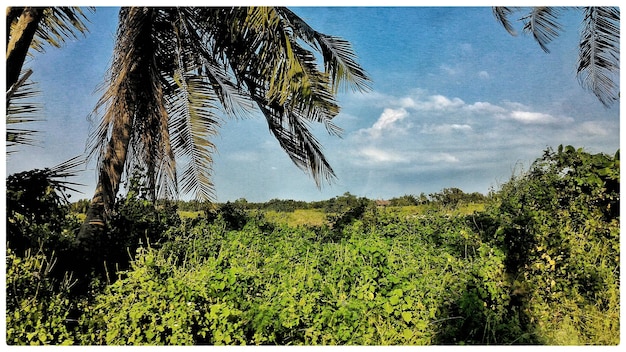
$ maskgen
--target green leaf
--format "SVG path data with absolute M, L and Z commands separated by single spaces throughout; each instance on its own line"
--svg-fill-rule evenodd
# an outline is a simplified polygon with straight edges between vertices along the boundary
M 402 312 L 401 314 L 404 321 L 408 323 L 411 322 L 412 318 L 412 313 L 410 312 Z
M 394 309 L 387 301 L 383 306 L 384 309 L 386 313 L 391 314 L 394 310 Z
M 413 332 L 409 329 L 405 329 L 402 334 L 402 335 L 406 340 L 410 340 L 413 336 Z

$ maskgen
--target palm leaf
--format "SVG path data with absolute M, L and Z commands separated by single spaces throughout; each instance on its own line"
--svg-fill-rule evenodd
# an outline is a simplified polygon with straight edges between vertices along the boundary
M 510 35 L 516 36 L 517 34 L 511 23 L 509 19 L 509 15 L 510 15 L 517 10 L 517 8 L 511 7 L 492 7 L 493 14 L 496 19 L 507 31 Z
M 220 30 L 218 25 L 207 30 L 206 23 L 220 23 L 218 19 L 223 17 L 224 9 L 214 9 L 185 7 L 177 9 L 179 16 L 179 37 L 181 56 L 185 58 L 183 70 L 191 72 L 196 71 L 198 75 L 206 78 L 221 104 L 222 111 L 231 118 L 249 117 L 254 108 L 253 104 L 234 76 L 228 65 L 224 60 L 224 55 L 218 53 L 214 47 L 215 37 L 219 37 Z
M 18 145 L 34 145 L 35 139 L 31 137 L 38 131 L 31 129 L 26 129 L 13 126 L 42 120 L 39 114 L 41 110 L 41 105 L 34 102 L 31 99 L 40 93 L 35 88 L 35 84 L 28 80 L 32 73 L 31 68 L 6 92 L 6 135 L 7 147 L 15 147 Z M 7 153 L 12 153 L 12 150 Z
M 217 134 L 217 128 L 220 124 L 220 119 L 215 113 L 217 108 L 213 103 L 216 99 L 210 83 L 196 75 L 182 74 L 173 83 L 176 87 L 176 91 L 168 99 L 168 108 L 171 117 L 170 126 L 172 133 L 172 145 L 176 155 L 189 161 L 183 166 L 180 178 L 181 191 L 185 193 L 192 192 L 197 198 L 205 200 L 214 199 L 214 191 L 211 176 L 212 154 L 215 150 L 215 146 L 211 143 L 209 138 Z
M 584 11 L 584 21 L 579 48 L 579 55 L 577 71 L 577 75 L 582 85 L 593 92 L 604 105 L 608 106 L 615 102 L 619 96 L 617 80 L 619 79 L 619 42 L 620 34 L 619 22 L 620 18 L 619 7 L 586 7 Z
M 81 7 L 50 7 L 44 9 L 44 15 L 38 28 L 32 44 L 32 48 L 40 52 L 44 52 L 44 43 L 59 48 L 65 43 L 67 39 L 77 39 L 79 34 L 84 34 L 89 31 L 86 23 L 89 19 Z M 95 7 L 88 7 L 87 11 L 92 13 L 95 12 Z
M 363 90 L 368 80 L 347 41 L 313 31 L 290 11 L 268 7 L 252 8 L 183 7 L 150 9 L 122 9 L 114 60 L 109 74 L 108 87 L 93 112 L 104 109 L 100 125 L 93 134 L 90 155 L 99 155 L 102 162 L 107 158 L 105 152 L 115 138 L 117 125 L 132 125 L 127 144 L 128 157 L 124 161 L 124 170 L 138 166 L 145 167 L 158 196 L 179 192 L 194 192 L 197 198 L 210 199 L 215 196 L 211 178 L 214 147 L 211 141 L 224 116 L 236 116 L 249 113 L 255 103 L 266 118 L 271 132 L 296 165 L 312 174 L 318 186 L 322 178 L 331 179 L 335 175 L 323 153 L 319 143 L 310 131 L 307 121 L 324 124 L 331 134 L 339 135 L 341 130 L 330 121 L 340 112 L 334 96 L 339 86 L 346 83 Z M 320 71 L 313 52 L 304 47 L 303 43 L 320 52 L 324 59 L 324 71 Z M 178 167 L 175 159 L 183 161 Z
M 55 190 L 62 191 L 61 193 L 63 194 L 68 191 L 80 192 L 73 187 L 77 186 L 81 186 L 82 184 L 66 180 L 68 178 L 76 176 L 79 171 L 78 167 L 85 164 L 85 160 L 84 157 L 79 155 L 50 168 L 46 169 L 48 172 L 49 182 L 54 186 Z
M 536 41 L 545 52 L 549 52 L 547 45 L 555 38 L 556 38 L 561 30 L 561 25 L 556 21 L 558 16 L 559 9 L 554 7 L 534 7 L 530 13 L 522 18 L 524 25 L 523 29 L 525 33 L 531 34 Z
M 341 87 L 350 87 L 358 91 L 365 91 L 370 89 L 369 84 L 370 80 L 364 69 L 358 64 L 356 55 L 352 48 L 350 42 L 338 37 L 326 35 L 316 31 L 289 9 L 281 7 L 276 9 L 287 23 L 290 30 L 292 30 L 297 37 L 321 52 L 323 59 L 326 72 L 331 77 L 334 93 Z
M 272 106 L 267 103 L 262 101 L 259 97 L 254 97 L 266 118 L 270 131 L 275 137 L 281 147 L 287 154 L 295 165 L 312 176 L 317 186 L 321 187 L 321 179 L 324 178 L 329 182 L 336 177 L 335 173 L 324 155 L 321 147 L 318 141 L 310 131 L 305 123 L 306 119 L 302 116 L 295 113 L 286 113 L 278 106 Z
M 330 131 L 338 135 L 340 129 L 329 122 L 339 111 L 334 98 L 328 74 L 320 72 L 315 64 L 314 55 L 300 46 L 286 22 L 279 16 L 279 12 L 272 8 L 255 8 L 205 9 L 201 12 L 204 17 L 202 22 L 215 25 L 194 32 L 202 33 L 209 45 L 209 49 L 203 52 L 208 63 L 211 57 L 222 60 L 225 70 L 236 79 L 236 86 L 246 86 L 249 99 L 255 102 L 266 118 L 271 132 L 296 165 L 312 174 L 318 185 L 321 179 L 320 172 L 327 173 L 327 180 L 334 176 L 317 142 L 306 126 L 299 121 L 295 122 L 290 118 L 296 116 L 301 119 L 325 123 Z

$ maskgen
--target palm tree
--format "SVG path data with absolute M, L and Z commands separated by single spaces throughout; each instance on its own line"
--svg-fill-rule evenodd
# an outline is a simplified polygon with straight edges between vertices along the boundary
M 25 60 L 31 48 L 42 53 L 45 48 L 46 44 L 56 47 L 62 46 L 67 38 L 77 38 L 78 33 L 85 33 L 87 29 L 84 23 L 87 19 L 81 8 L 76 7 L 7 7 L 7 17 L 6 26 L 7 34 L 6 43 L 7 47 L 6 64 L 6 118 L 7 128 L 6 135 L 8 148 L 23 144 L 29 144 L 33 142 L 32 135 L 35 131 L 31 129 L 18 128 L 9 126 L 41 120 L 39 104 L 32 102 L 32 98 L 39 92 L 34 88 L 34 82 L 28 80 L 33 72 L 29 69 L 22 73 Z M 93 7 L 88 9 L 93 12 Z
M 146 182 L 154 198 L 192 192 L 199 199 L 210 199 L 214 197 L 211 175 L 212 154 L 216 147 L 210 142 L 224 118 L 250 112 L 256 107 L 264 115 L 270 131 L 295 164 L 312 175 L 317 185 L 334 177 L 334 173 L 323 153 L 320 145 L 309 129 L 309 123 L 323 123 L 331 135 L 339 135 L 342 131 L 330 121 L 340 112 L 335 97 L 338 90 L 347 87 L 359 90 L 368 89 L 368 77 L 358 63 L 349 43 L 343 39 L 317 32 L 287 8 L 266 7 L 232 8 L 197 7 L 163 8 L 134 7 L 121 9 L 112 64 L 106 82 L 106 88 L 93 113 L 102 120 L 90 139 L 90 155 L 98 158 L 98 182 L 84 223 L 79 234 L 80 241 L 91 238 L 102 229 L 118 191 L 122 175 L 140 167 L 145 170 Z M 318 66 L 315 52 L 322 58 L 323 67 Z
M 620 12 L 618 7 L 583 7 L 582 11 L 584 15 L 579 45 L 579 56 L 577 66 L 577 76 L 582 86 L 594 93 L 604 106 L 609 107 L 619 99 L 619 43 L 620 31 L 619 26 Z M 549 52 L 547 45 L 557 37 L 562 28 L 557 20 L 560 13 L 565 8 L 553 7 L 533 7 L 527 14 L 520 18 L 524 23 L 523 31 L 532 35 L 543 50 Z M 517 35 L 509 19 L 509 15 L 522 9 L 510 7 L 493 7 L 493 13 L 496 18 L 510 34 Z

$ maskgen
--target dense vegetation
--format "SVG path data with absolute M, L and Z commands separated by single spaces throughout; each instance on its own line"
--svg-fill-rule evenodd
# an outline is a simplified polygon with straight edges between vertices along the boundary
M 484 196 L 450 188 L 434 195 L 406 195 L 383 203 L 347 194 L 317 203 L 274 200 L 258 205 L 243 200 L 211 206 L 196 202 L 150 202 L 143 185 L 131 180 L 126 196 L 116 199 L 114 219 L 98 243 L 78 243 L 74 238 L 80 226 L 81 201 L 69 205 L 44 169 L 9 176 L 7 180 L 7 289 L 6 336 L 8 344 L 97 344 L 120 345 L 149 344 L 357 344 L 361 345 L 412 344 L 619 344 L 619 155 L 593 154 L 569 146 L 547 151 L 525 172 L 514 176 L 498 190 Z M 278 221 L 269 214 L 290 215 L 299 210 L 324 215 L 321 221 L 299 225 Z

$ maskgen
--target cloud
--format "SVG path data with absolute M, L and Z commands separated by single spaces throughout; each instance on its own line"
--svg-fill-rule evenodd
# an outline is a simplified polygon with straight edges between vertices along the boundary
M 372 147 L 369 147 L 362 149 L 357 153 L 365 162 L 378 164 L 379 163 L 406 163 L 410 161 L 406 156 L 404 156 L 397 152 L 391 151 L 386 151 Z
M 374 138 L 378 138 L 385 133 L 390 132 L 397 134 L 398 133 L 402 133 L 403 129 L 397 126 L 397 122 L 405 119 L 408 115 L 407 111 L 403 108 L 395 109 L 390 108 L 386 108 L 382 113 L 376 122 L 372 126 L 372 127 L 361 130 L 361 133 L 368 135 Z
M 442 111 L 461 108 L 465 105 L 464 101 L 458 98 L 453 98 L 451 99 L 441 95 L 432 95 L 421 101 L 416 102 L 411 106 L 406 106 L 413 108 L 417 110 L 426 111 Z
M 490 77 L 489 73 L 488 72 L 483 70 L 483 71 L 478 72 L 478 77 L 482 79 L 489 79 Z
M 450 134 L 454 132 L 466 132 L 464 133 L 470 132 L 473 130 L 471 126 L 467 124 L 458 124 L 455 123 L 451 124 L 424 124 L 422 128 L 421 132 L 427 134 Z
M 477 182 L 470 177 L 491 177 L 490 182 L 499 177 L 509 177 L 517 162 L 528 165 L 541 154 L 546 147 L 571 144 L 595 147 L 614 139 L 615 121 L 580 121 L 563 113 L 544 110 L 513 101 L 495 102 L 484 101 L 466 102 L 460 98 L 431 93 L 417 89 L 401 96 L 379 96 L 377 101 L 362 101 L 361 110 L 373 112 L 373 117 L 367 125 L 346 131 L 345 139 L 328 149 L 337 150 L 335 165 L 339 165 L 338 169 L 350 170 L 350 175 L 369 175 L 377 180 L 371 185 L 393 178 L 405 178 L 423 182 L 427 179 L 468 178 L 467 183 Z
M 460 160 L 455 156 L 448 153 L 442 152 L 444 153 L 437 153 L 432 155 L 428 157 L 428 161 L 434 163 L 438 163 L 442 162 L 447 163 L 458 163 Z
M 480 114 L 495 115 L 501 115 L 506 113 L 508 109 L 486 102 L 475 102 L 477 103 L 470 104 L 465 106 L 464 109 L 468 111 Z
M 525 111 L 519 111 L 510 111 L 508 115 L 504 118 L 509 119 L 526 124 L 539 124 L 543 125 L 548 124 L 558 124 L 562 123 L 573 122 L 573 119 L 569 117 L 558 117 L 545 113 Z
M 578 133 L 584 136 L 590 137 L 594 137 L 596 136 L 601 137 L 609 135 L 610 133 L 609 129 L 600 122 L 596 121 L 588 121 L 581 124 L 578 129 Z
M 388 129 L 393 129 L 395 122 L 404 119 L 408 115 L 406 110 L 402 108 L 400 109 L 394 109 L 386 108 L 383 112 L 379 118 L 374 124 L 371 129 L 373 130 L 380 131 Z

